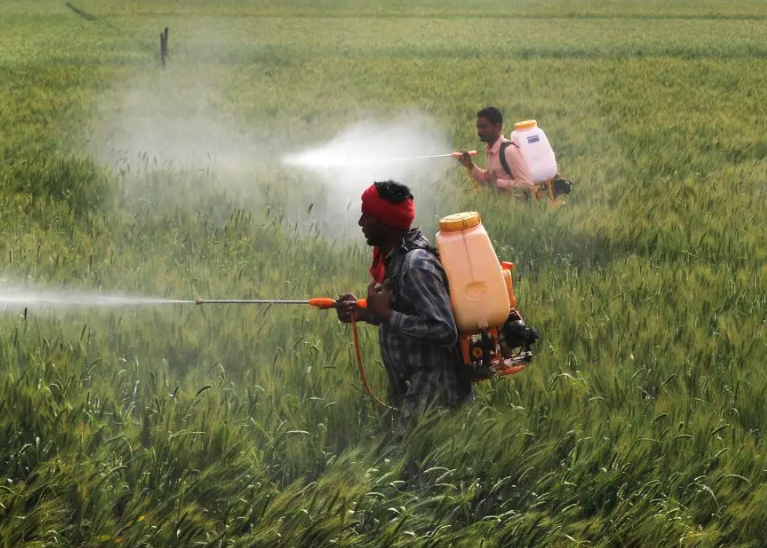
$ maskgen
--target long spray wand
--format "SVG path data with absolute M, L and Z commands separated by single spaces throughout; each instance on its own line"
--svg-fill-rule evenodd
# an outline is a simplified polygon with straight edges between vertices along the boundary
M 458 158 L 462 157 L 464 153 L 459 151 L 456 151 L 451 153 L 445 154 L 430 155 L 413 157 L 409 158 L 402 158 L 398 160 L 403 161 L 407 161 L 425 159 L 441 158 L 446 157 L 451 157 Z M 465 151 L 471 156 L 475 156 L 478 154 L 476 150 L 469 151 Z
M 194 302 L 199 305 L 208 304 L 299 304 L 312 306 L 321 309 L 328 309 L 336 307 L 337 301 L 331 298 L 322 297 L 303 300 L 260 299 L 212 299 L 210 300 L 199 297 Z M 366 299 L 359 299 L 355 303 L 364 309 L 366 306 Z

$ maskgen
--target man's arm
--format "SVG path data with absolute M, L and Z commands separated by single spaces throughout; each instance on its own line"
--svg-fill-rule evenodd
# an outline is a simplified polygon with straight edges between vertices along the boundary
M 470 177 L 478 184 L 488 184 L 492 183 L 492 173 L 475 165 L 474 165 L 469 173 Z
M 514 187 L 533 192 L 535 187 L 527 164 L 520 148 L 514 144 L 506 147 L 505 152 L 505 156 L 512 173 L 512 178 L 499 179 L 497 183 L 498 187 L 510 190 Z
M 492 175 L 490 172 L 475 165 L 470 155 L 465 152 L 460 160 L 468 172 L 470 177 L 475 183 L 482 184 L 492 183 Z
M 452 311 L 449 295 L 440 275 L 432 263 L 419 261 L 416 265 L 404 272 L 401 289 L 404 294 L 414 305 L 416 313 L 411 315 L 392 310 L 387 323 L 388 327 L 410 337 L 444 346 L 451 346 L 456 344 L 458 335 Z

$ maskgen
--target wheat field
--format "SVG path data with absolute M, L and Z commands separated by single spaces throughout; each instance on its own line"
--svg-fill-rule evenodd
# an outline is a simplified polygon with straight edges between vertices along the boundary
M 408 119 L 414 136 L 433 123 L 453 149 L 478 148 L 474 114 L 492 103 L 513 120 L 537 118 L 556 150 L 560 172 L 577 183 L 563 207 L 509 201 L 473 187 L 462 168 L 439 161 L 404 182 L 417 190 L 418 224 L 433 239 L 440 215 L 479 210 L 500 259 L 512 261 L 520 311 L 540 333 L 533 364 L 520 374 L 477 386 L 477 400 L 456 413 L 425 420 L 400 444 L 391 443 L 394 417 L 365 394 L 353 360 L 351 332 L 329 312 L 294 306 L 160 306 L 21 308 L 0 303 L 0 543 L 6 547 L 319 546 L 507 547 L 761 546 L 767 519 L 765 442 L 767 375 L 767 139 L 763 106 L 767 100 L 767 4 L 754 0 L 484 0 L 273 0 L 4 0 L 0 5 L 0 282 L 25 288 L 168 298 L 305 298 L 365 291 L 370 254 L 356 226 L 358 191 L 280 164 L 282 154 L 329 139 L 360 119 Z M 360 327 L 366 373 L 378 394 L 387 392 L 374 327 Z M 160 64 L 158 33 L 169 27 L 169 64 Z

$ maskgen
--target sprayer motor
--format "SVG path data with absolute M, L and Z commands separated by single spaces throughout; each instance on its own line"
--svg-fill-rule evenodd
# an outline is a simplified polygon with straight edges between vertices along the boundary
M 559 177 L 555 177 L 552 181 L 553 191 L 556 196 L 570 193 L 575 183 L 572 181 Z
M 519 312 L 512 308 L 505 324 L 498 329 L 487 329 L 462 337 L 462 346 L 465 365 L 468 369 L 473 382 L 478 382 L 490 379 L 498 375 L 502 376 L 515 373 L 523 369 L 532 362 L 533 353 L 531 348 L 540 336 L 535 328 L 526 325 Z

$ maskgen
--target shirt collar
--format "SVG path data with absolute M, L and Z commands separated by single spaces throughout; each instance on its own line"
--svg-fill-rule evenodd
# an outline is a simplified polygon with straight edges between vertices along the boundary
M 412 239 L 417 236 L 420 231 L 419 227 L 414 227 L 409 230 L 403 237 L 400 241 L 384 258 L 385 262 L 387 262 L 392 259 L 394 255 L 399 253 L 403 251 L 406 253 L 407 249 L 405 244 L 407 240 Z
M 491 145 L 486 145 L 485 150 L 486 154 L 493 154 L 497 155 L 499 153 L 500 147 L 503 142 L 508 140 L 501 134 L 499 138 Z

